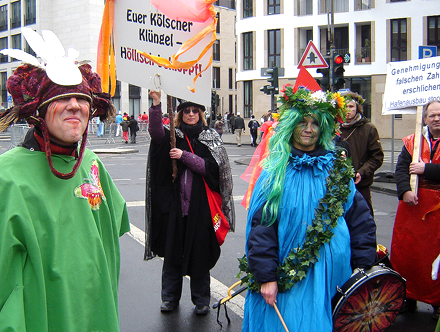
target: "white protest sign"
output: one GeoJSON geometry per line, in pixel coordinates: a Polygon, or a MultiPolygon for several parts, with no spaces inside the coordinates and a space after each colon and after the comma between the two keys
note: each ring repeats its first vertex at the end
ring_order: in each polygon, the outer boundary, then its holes
{"type": "MultiPolygon", "coordinates": [[[[114,28],[116,65],[117,79],[124,82],[150,89],[157,90],[161,89],[168,95],[205,105],[209,105],[211,96],[211,67],[204,71],[196,81],[195,85],[196,93],[191,92],[188,87],[193,88],[193,80],[209,63],[212,51],[210,50],[195,64],[189,69],[168,69],[153,62],[137,52],[139,50],[151,55],[171,60],[171,56],[178,52],[182,44],[204,29],[214,19],[210,18],[203,23],[172,19],[163,14],[150,4],[150,0],[121,0],[115,1],[114,28]]],[[[211,40],[213,35],[208,35],[189,51],[179,57],[179,61],[183,62],[195,60],[211,40]]]]}
{"type": "Polygon", "coordinates": [[[440,100],[440,57],[431,57],[422,59],[388,63],[387,68],[387,73],[385,89],[383,100],[382,115],[399,114],[416,114],[416,110],[417,106],[421,106],[433,100],[440,100]]]}

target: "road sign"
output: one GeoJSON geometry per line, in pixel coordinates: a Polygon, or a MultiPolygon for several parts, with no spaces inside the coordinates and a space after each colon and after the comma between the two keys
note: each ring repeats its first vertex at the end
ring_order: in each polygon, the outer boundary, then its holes
{"type": "Polygon", "coordinates": [[[437,46],[419,46],[419,59],[427,58],[432,57],[436,57],[437,55],[437,46]]]}
{"type": "Polygon", "coordinates": [[[298,68],[304,67],[309,68],[327,68],[328,66],[327,62],[325,61],[323,57],[314,44],[312,40],[310,40],[302,57],[298,65],[298,68]]]}

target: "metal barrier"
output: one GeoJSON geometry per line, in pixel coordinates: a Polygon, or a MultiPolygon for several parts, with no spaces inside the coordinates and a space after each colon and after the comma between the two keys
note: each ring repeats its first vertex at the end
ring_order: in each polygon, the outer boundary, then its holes
{"type": "Polygon", "coordinates": [[[15,124],[10,127],[11,141],[11,143],[8,149],[11,149],[21,144],[22,143],[27,132],[30,128],[31,127],[26,124],[15,124]]]}
{"type": "Polygon", "coordinates": [[[116,137],[116,128],[117,124],[116,123],[112,123],[108,124],[106,122],[104,129],[104,138],[106,138],[106,140],[105,144],[109,143],[115,143],[114,137],[116,137]]]}
{"type": "Polygon", "coordinates": [[[141,139],[147,141],[147,143],[150,139],[150,138],[148,130],[148,123],[144,122],[140,122],[138,123],[139,127],[139,131],[137,133],[137,137],[138,141],[141,139]]]}

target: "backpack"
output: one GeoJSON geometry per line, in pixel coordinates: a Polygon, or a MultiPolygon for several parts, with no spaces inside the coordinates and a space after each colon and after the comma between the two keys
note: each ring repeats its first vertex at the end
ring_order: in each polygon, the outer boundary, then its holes
{"type": "Polygon", "coordinates": [[[259,127],[259,125],[257,121],[255,120],[253,120],[252,125],[252,129],[257,130],[259,127]]]}

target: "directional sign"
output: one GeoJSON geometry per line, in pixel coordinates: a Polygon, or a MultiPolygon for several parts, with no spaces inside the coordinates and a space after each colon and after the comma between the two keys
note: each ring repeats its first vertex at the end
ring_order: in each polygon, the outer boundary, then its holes
{"type": "Polygon", "coordinates": [[[437,55],[437,46],[419,46],[419,59],[427,58],[432,57],[436,57],[437,55]]]}
{"type": "Polygon", "coordinates": [[[314,44],[312,40],[310,40],[302,57],[298,65],[298,68],[304,67],[309,68],[327,68],[328,66],[327,62],[325,61],[323,57],[314,44]]]}

